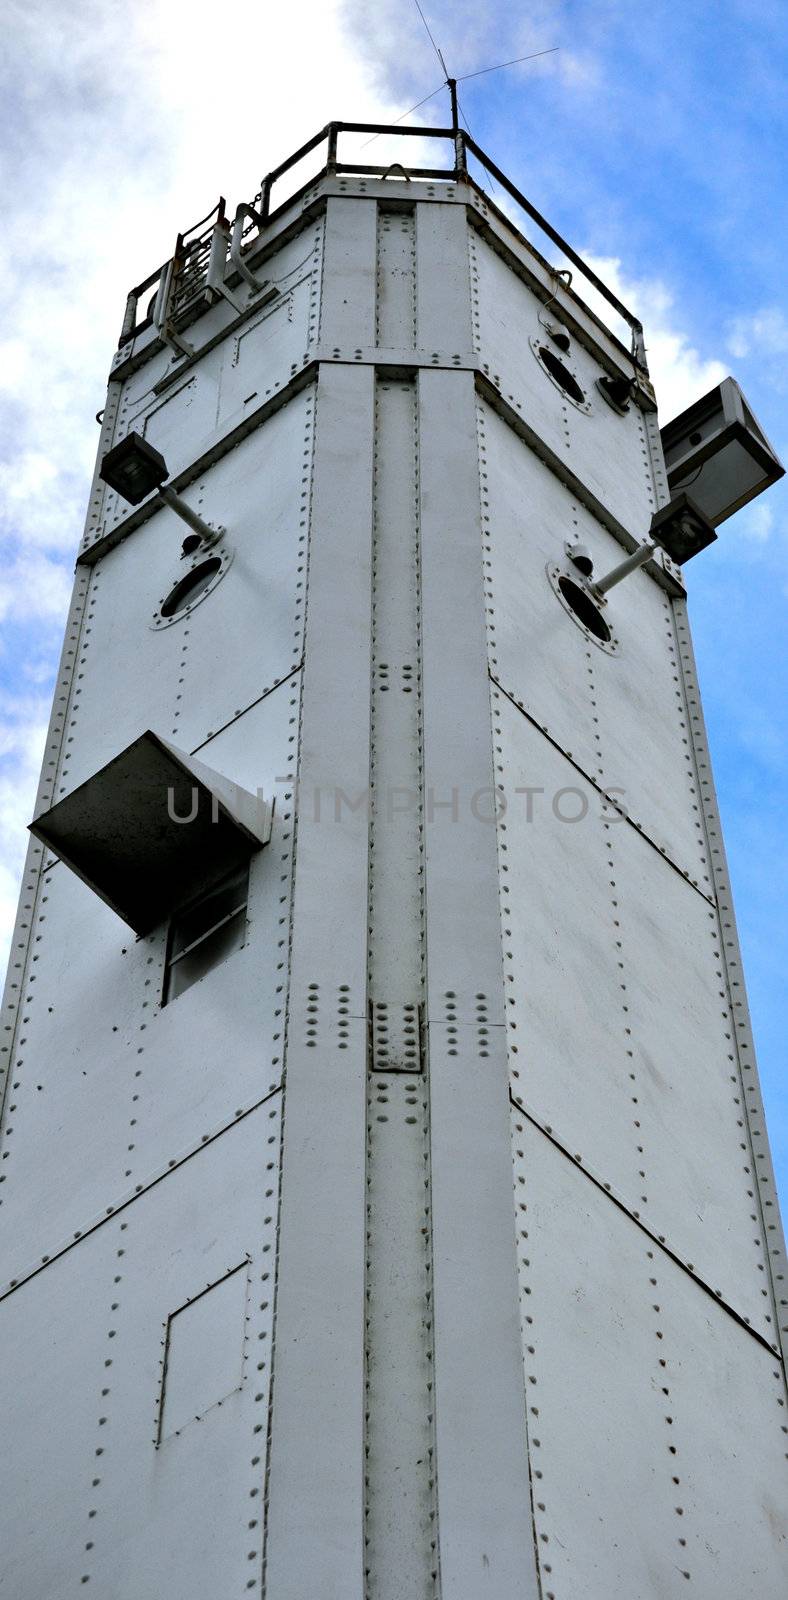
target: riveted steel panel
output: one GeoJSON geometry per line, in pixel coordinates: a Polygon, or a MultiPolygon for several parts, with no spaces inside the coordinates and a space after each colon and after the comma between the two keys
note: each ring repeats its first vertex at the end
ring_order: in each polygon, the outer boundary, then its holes
{"type": "Polygon", "coordinates": [[[591,686],[599,718],[601,782],[623,787],[623,801],[631,818],[707,896],[713,894],[706,842],[702,821],[695,768],[689,738],[687,707],[679,675],[672,616],[673,601],[641,570],[612,592],[605,616],[620,641],[620,657],[613,659],[598,651],[593,652],[591,686]]]}
{"type": "Polygon", "coordinates": [[[317,1586],[326,1600],[344,1600],[363,1591],[363,1407],[366,1078],[367,1048],[366,987],[368,880],[367,876],[371,634],[371,557],[374,379],[372,368],[323,367],[319,383],[307,644],[302,709],[297,872],[295,881],[281,1227],[281,1277],[277,1313],[276,1377],[271,1427],[271,1491],[266,1590],[269,1600],[301,1600],[317,1586]]]}
{"type": "Polygon", "coordinates": [[[385,1070],[418,1069],[419,1017],[423,996],[423,863],[424,841],[421,736],[421,664],[419,560],[417,522],[416,384],[378,382],[376,386],[376,440],[372,592],[373,666],[371,736],[370,810],[369,996],[379,1035],[385,1024],[386,1043],[385,1070]]]}
{"type": "Polygon", "coordinates": [[[353,198],[328,197],[325,226],[324,263],[319,326],[321,343],[351,357],[355,349],[375,344],[376,271],[376,242],[377,222],[375,202],[360,202],[353,198]]]}
{"type": "MultiPolygon", "coordinates": [[[[3,1349],[1,1392],[5,1438],[14,1445],[0,1452],[0,1539],[3,1551],[2,1585],[15,1600],[60,1600],[64,1594],[75,1594],[87,1569],[86,1541],[95,1540],[102,1461],[106,1424],[100,1425],[110,1374],[104,1362],[112,1359],[110,1307],[116,1302],[114,1278],[118,1269],[116,1251],[122,1244],[116,1222],[0,1302],[0,1333],[3,1349]]],[[[145,1415],[152,1422],[156,1400],[155,1367],[152,1390],[144,1396],[145,1415]]],[[[154,1323],[153,1338],[157,1342],[160,1333],[154,1323]]]]}
{"type": "Polygon", "coordinates": [[[376,304],[376,345],[383,348],[407,347],[416,345],[416,261],[415,206],[393,210],[381,204],[378,208],[376,304]]]}
{"type": "Polygon", "coordinates": [[[369,1075],[366,1178],[365,1405],[365,1558],[370,1593],[393,1600],[430,1600],[437,1592],[436,1515],[434,1429],[435,1401],[427,1091],[423,1076],[380,1072],[369,1075]]]}
{"type": "Polygon", "coordinates": [[[185,525],[165,507],[96,565],[92,579],[88,619],[70,711],[69,731],[58,795],[82,782],[147,727],[191,751],[290,673],[300,663],[313,394],[306,388],[218,463],[188,492],[189,501],[209,522],[228,526],[222,546],[230,557],[219,581],[198,603],[177,615],[169,625],[157,626],[158,608],[186,569],[180,554],[185,525]]]}
{"type": "Polygon", "coordinates": [[[785,1499],[785,1439],[779,1368],[768,1352],[514,1108],[513,1135],[523,1342],[540,1566],[544,1593],[604,1595],[612,1600],[668,1600],[688,1593],[779,1600],[788,1580],[788,1522],[785,1499]]]}
{"type": "Polygon", "coordinates": [[[731,1078],[728,1006],[720,997],[715,915],[708,903],[625,821],[604,805],[601,797],[506,698],[494,692],[493,709],[506,782],[507,812],[500,825],[504,958],[510,983],[509,1034],[513,1092],[566,1149],[601,1180],[743,1317],[772,1339],[763,1239],[753,1216],[739,1092],[731,1078]]]}
{"type": "Polygon", "coordinates": [[[639,410],[633,404],[625,416],[618,416],[595,387],[604,370],[591,353],[574,338],[567,353],[555,346],[544,324],[550,321],[560,327],[560,316],[544,304],[472,227],[469,232],[475,346],[479,352],[482,369],[544,443],[574,471],[617,519],[637,538],[645,535],[653,508],[651,469],[639,410]],[[541,347],[566,366],[583,392],[583,406],[576,406],[537,356],[541,347]]]}
{"type": "Polygon", "coordinates": [[[311,386],[301,392],[228,455],[215,464],[199,483],[200,512],[213,523],[227,521],[227,541],[233,551],[232,563],[216,589],[196,607],[181,629],[183,644],[180,695],[172,721],[172,737],[193,749],[289,674],[301,663],[311,471],[314,391],[311,386]]]}
{"type": "MultiPolygon", "coordinates": [[[[368,1593],[380,1600],[433,1600],[437,1582],[429,1149],[429,1091],[423,1068],[422,1028],[424,977],[423,782],[421,738],[421,613],[418,507],[417,395],[416,382],[385,382],[376,382],[372,571],[372,672],[370,755],[368,991],[371,1021],[367,1092],[365,1316],[365,1560],[368,1593]]],[[[398,272],[409,242],[406,232],[392,235],[386,223],[413,220],[383,213],[379,227],[379,288],[395,283],[385,314],[390,319],[404,295],[398,272]]]]}
{"type": "Polygon", "coordinates": [[[233,426],[271,391],[273,377],[278,378],[288,365],[299,361],[308,342],[308,321],[311,281],[308,274],[285,294],[263,308],[252,318],[241,326],[231,340],[231,350],[225,350],[220,382],[219,423],[233,426]]]}
{"type": "MultiPolygon", "coordinates": [[[[597,767],[588,670],[594,646],[558,603],[545,575],[548,562],[565,566],[564,545],[576,539],[587,540],[587,526],[592,520],[571,494],[488,404],[479,400],[479,442],[490,670],[509,693],[515,695],[540,726],[590,774],[597,767]]],[[[600,559],[613,565],[621,550],[608,532],[593,523],[600,559]]]]}
{"type": "Polygon", "coordinates": [[[166,928],[138,940],[92,892],[59,862],[44,877],[34,925],[40,944],[13,1070],[13,1114],[4,1138],[0,1216],[3,1282],[51,1255],[92,1224],[106,1206],[119,1200],[278,1085],[282,1073],[289,879],[292,843],[292,786],[280,782],[293,767],[291,739],[298,713],[296,684],[279,688],[200,751],[230,778],[277,798],[270,844],[252,857],[245,945],[169,1004],[162,1006],[166,928]]]}
{"type": "Polygon", "coordinates": [[[240,1389],[244,1378],[247,1308],[249,1295],[248,1262],[244,1260],[170,1313],[167,1323],[160,1393],[157,1443],[180,1433],[193,1422],[202,1420],[213,1407],[220,1404],[240,1389]]]}
{"type": "Polygon", "coordinates": [[[416,236],[417,244],[417,343],[420,350],[430,352],[437,351],[465,352],[471,347],[470,284],[468,256],[468,231],[464,209],[456,206],[423,203],[417,206],[416,236]]]}
{"type": "Polygon", "coordinates": [[[725,982],[721,978],[721,951],[716,911],[628,827],[616,828],[611,854],[626,972],[628,1016],[638,1055],[638,1105],[644,1170],[642,1213],[658,1234],[665,1235],[681,1257],[692,1262],[708,1283],[771,1341],[775,1338],[763,1228],[753,1203],[753,1158],[747,1138],[741,1085],[732,1055],[733,1007],[725,982]]]}
{"type": "MultiPolygon", "coordinates": [[[[586,397],[589,410],[580,410],[568,400],[564,400],[564,430],[566,438],[568,465],[634,537],[640,540],[647,536],[652,514],[658,508],[646,432],[646,418],[639,406],[631,402],[623,415],[613,409],[598,388],[598,381],[605,372],[593,353],[576,339],[572,339],[569,353],[564,357],[586,397]]],[[[634,367],[626,375],[632,378],[634,367]]]]}
{"type": "MultiPolygon", "coordinates": [[[[316,335],[322,252],[322,220],[295,235],[284,247],[273,253],[259,270],[280,290],[278,299],[257,308],[244,284],[232,292],[243,308],[240,318],[225,301],[206,313],[186,336],[194,345],[197,362],[160,351],[123,382],[113,437],[116,442],[131,431],[139,431],[165,455],[170,475],[176,475],[285,383],[302,364],[308,344],[316,335]]],[[[99,503],[91,510],[85,548],[128,516],[128,503],[103,484],[99,503]]]]}
{"type": "MultiPolygon", "coordinates": [[[[243,1592],[250,1578],[258,1594],[262,1569],[266,1434],[275,1258],[279,1130],[278,1097],[274,1098],[145,1192],[0,1306],[7,1407],[19,1412],[19,1450],[3,1453],[2,1494],[6,1578],[17,1600],[58,1600],[89,1582],[92,1591],[121,1600],[164,1593],[176,1600],[207,1600],[220,1593],[243,1592]],[[159,1440],[159,1407],[169,1315],[242,1263],[249,1276],[248,1304],[213,1331],[240,1354],[241,1381],[200,1416],[159,1440]]],[[[214,1349],[211,1359],[229,1361],[230,1355],[214,1349]]]]}
{"type": "Polygon", "coordinates": [[[493,782],[490,716],[486,676],[474,389],[470,373],[420,372],[419,407],[423,623],[424,777],[426,793],[426,907],[435,1333],[436,1448],[439,1465],[439,1537],[443,1600],[476,1600],[485,1593],[496,1600],[535,1593],[523,1403],[519,1377],[508,1168],[505,1042],[494,826],[489,821],[493,782]],[[451,530],[451,559],[446,558],[446,528],[451,530]]]}
{"type": "Polygon", "coordinates": [[[784,1365],[788,1348],[788,1262],[757,1066],[723,840],[685,604],[678,601],[674,613],[682,677],[686,698],[717,901],[721,965],[727,979],[745,1119],[752,1152],[752,1170],[756,1179],[760,1214],[767,1243],[774,1308],[775,1326],[779,1333],[784,1365]]]}
{"type": "Polygon", "coordinates": [[[611,790],[652,840],[708,892],[710,885],[687,731],[686,711],[677,671],[669,599],[648,574],[638,573],[612,592],[603,616],[612,633],[613,653],[609,653],[558,603],[547,570],[573,577],[564,546],[575,541],[587,546],[599,575],[621,560],[620,546],[489,405],[479,401],[479,419],[488,611],[490,667],[497,680],[600,788],[611,790]]]}

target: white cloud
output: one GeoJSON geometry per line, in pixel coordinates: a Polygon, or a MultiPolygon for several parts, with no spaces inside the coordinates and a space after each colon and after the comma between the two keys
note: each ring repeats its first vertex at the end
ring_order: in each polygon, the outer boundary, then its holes
{"type": "MultiPolygon", "coordinates": [[[[628,276],[617,257],[596,257],[589,255],[587,261],[597,275],[625,306],[641,320],[644,326],[650,375],[656,391],[661,424],[667,421],[722,381],[728,369],[721,360],[701,355],[680,323],[671,289],[658,278],[640,279],[628,276]]],[[[628,326],[615,317],[606,301],[578,277],[574,285],[580,295],[626,344],[630,343],[628,326]]]]}
{"type": "Polygon", "coordinates": [[[60,623],[65,616],[72,585],[72,573],[66,566],[37,551],[23,549],[8,565],[0,570],[0,621],[9,617],[16,623],[51,619],[60,623]]]}
{"type": "Polygon", "coordinates": [[[782,309],[775,307],[764,307],[749,315],[738,317],[730,326],[728,344],[731,353],[740,358],[763,350],[780,355],[788,354],[788,319],[782,309]]]}
{"type": "Polygon", "coordinates": [[[746,507],[739,513],[736,526],[738,535],[746,540],[755,544],[765,544],[774,530],[775,523],[774,512],[768,501],[759,500],[746,507]]]}

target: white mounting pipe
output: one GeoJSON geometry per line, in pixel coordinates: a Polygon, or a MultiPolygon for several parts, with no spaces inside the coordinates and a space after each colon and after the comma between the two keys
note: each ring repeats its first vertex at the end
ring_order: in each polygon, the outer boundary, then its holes
{"type": "Polygon", "coordinates": [[[277,288],[268,280],[259,280],[242,259],[243,224],[246,217],[251,216],[258,224],[262,224],[262,219],[253,206],[242,202],[237,208],[232,228],[230,251],[230,258],[233,265],[250,286],[255,294],[267,291],[264,299],[273,299],[278,293],[277,288]]]}
{"type": "Polygon", "coordinates": [[[175,264],[172,258],[162,273],[157,290],[153,313],[153,321],[163,342],[179,354],[189,356],[194,355],[194,349],[170,328],[168,315],[170,296],[175,264]]]}
{"type": "Polygon", "coordinates": [[[206,285],[212,296],[220,296],[226,300],[239,315],[244,308],[227,289],[224,280],[228,242],[229,224],[224,221],[216,221],[212,234],[206,281],[206,285]]]}
{"type": "Polygon", "coordinates": [[[656,551],[659,546],[648,541],[640,547],[603,577],[592,584],[593,593],[600,598],[630,574],[646,564],[656,551]]]}
{"type": "Polygon", "coordinates": [[[208,546],[216,542],[226,530],[222,529],[213,529],[202,519],[172,487],[165,485],[159,488],[159,497],[186,523],[201,537],[204,545],[208,546]]]}

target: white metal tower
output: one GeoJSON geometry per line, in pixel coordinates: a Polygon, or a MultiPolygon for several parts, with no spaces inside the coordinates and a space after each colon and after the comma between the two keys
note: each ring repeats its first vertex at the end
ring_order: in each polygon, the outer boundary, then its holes
{"type": "Polygon", "coordinates": [[[639,325],[586,268],[594,311],[467,173],[470,150],[580,278],[584,265],[470,141],[451,129],[449,165],[383,171],[338,160],[348,125],[333,124],[274,173],[230,224],[221,205],[130,298],[110,381],[5,995],[2,1185],[2,1595],[22,1600],[217,1600],[616,1600],[783,1600],[788,1582],[785,1258],[679,566],[721,521],[781,470],[731,379],[660,435],[639,325]],[[277,186],[328,143],[323,169],[277,205],[277,186]],[[604,576],[645,543],[639,568],[609,587],[604,576]]]}

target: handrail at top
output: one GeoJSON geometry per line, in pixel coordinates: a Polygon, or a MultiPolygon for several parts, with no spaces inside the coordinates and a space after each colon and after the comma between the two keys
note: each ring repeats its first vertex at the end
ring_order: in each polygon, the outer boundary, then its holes
{"type": "Polygon", "coordinates": [[[467,152],[472,153],[481,166],[497,181],[540,229],[558,248],[629,327],[632,335],[632,357],[643,372],[648,372],[642,323],[637,318],[474,140],[471,135],[462,129],[367,122],[331,121],[264,178],[261,187],[261,216],[267,220],[270,213],[270,196],[273,183],[291,169],[322,141],[327,139],[329,147],[327,171],[374,173],[377,169],[371,165],[346,162],[337,163],[336,154],[339,133],[350,133],[451,140],[455,149],[454,170],[418,168],[418,176],[454,177],[458,182],[467,178],[466,164],[467,152]]]}
{"type": "Polygon", "coordinates": [[[642,323],[631,313],[582,258],[552,226],[467,133],[465,140],[467,147],[494,178],[500,183],[550,239],[568,258],[629,326],[633,334],[633,355],[645,369],[645,352],[642,323]]]}
{"type": "MultiPolygon", "coordinates": [[[[385,176],[386,166],[338,161],[338,139],[340,134],[364,134],[452,141],[455,166],[436,168],[419,167],[410,169],[413,176],[463,182],[467,180],[467,156],[470,152],[485,171],[489,173],[550,241],[559,249],[631,330],[633,360],[644,374],[648,371],[642,323],[537,209],[466,131],[458,127],[436,127],[368,122],[330,121],[263,178],[261,186],[259,212],[254,206],[244,205],[238,208],[231,238],[231,263],[242,276],[255,282],[243,258],[243,218],[250,215],[260,232],[272,217],[270,199],[273,184],[325,140],[328,146],[324,170],[310,178],[299,194],[304,194],[319,177],[336,173],[353,173],[385,176]]],[[[129,293],[121,336],[121,344],[137,331],[137,307],[140,295],[158,280],[169,264],[164,266],[129,293]]],[[[224,202],[220,200],[218,209],[220,221],[224,219],[224,202]]],[[[178,245],[181,250],[185,236],[179,234],[178,245]]],[[[609,335],[621,344],[611,329],[609,335]]],[[[554,271],[548,260],[547,269],[554,271]]]]}

